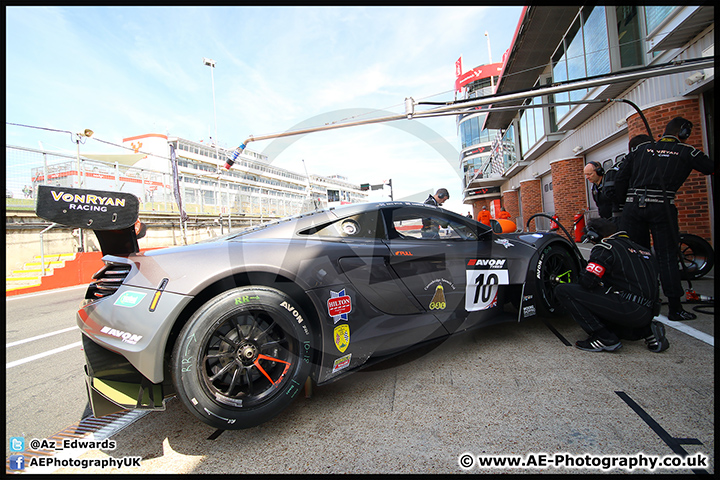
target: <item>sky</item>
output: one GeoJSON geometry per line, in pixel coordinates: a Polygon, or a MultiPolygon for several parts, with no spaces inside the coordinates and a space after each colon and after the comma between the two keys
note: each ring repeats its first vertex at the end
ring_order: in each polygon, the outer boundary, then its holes
{"type": "MultiPolygon", "coordinates": [[[[6,7],[6,144],[75,154],[77,147],[69,133],[92,129],[95,133],[81,148],[83,153],[127,153],[100,141],[121,144],[123,138],[150,133],[158,133],[206,142],[217,133],[218,145],[233,149],[251,135],[257,136],[350,119],[402,114],[406,96],[418,101],[446,102],[454,99],[455,61],[462,56],[463,72],[485,63],[499,62],[511,43],[523,7],[482,7],[6,7]],[[205,57],[217,62],[214,70],[202,63],[205,57]]],[[[460,141],[454,115],[439,118],[406,120],[319,132],[287,139],[250,142],[248,149],[270,155],[271,164],[302,174],[343,175],[354,184],[379,184],[392,178],[394,199],[416,197],[443,187],[451,192],[445,207],[465,215],[471,207],[463,204],[459,160],[460,141]]],[[[384,199],[390,192],[374,191],[371,199],[384,199]]]]}

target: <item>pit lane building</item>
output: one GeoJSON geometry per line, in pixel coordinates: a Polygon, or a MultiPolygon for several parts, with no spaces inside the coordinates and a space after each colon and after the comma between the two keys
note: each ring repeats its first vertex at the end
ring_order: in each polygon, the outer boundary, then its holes
{"type": "MultiPolygon", "coordinates": [[[[467,115],[459,120],[462,149],[461,162],[464,166],[464,203],[472,205],[476,216],[483,205],[494,206],[497,199],[521,223],[537,212],[555,213],[566,227],[571,227],[576,214],[589,210],[589,216],[597,216],[597,209],[583,175],[583,167],[592,160],[609,167],[626,152],[629,139],[646,131],[642,120],[632,107],[624,103],[589,103],[526,108],[522,105],[593,99],[624,98],[638,105],[648,120],[654,136],[660,135],[671,118],[682,115],[694,124],[693,133],[687,142],[714,158],[714,68],[704,70],[615,83],[598,87],[528,99],[514,109],[467,115]]],[[[660,65],[675,61],[714,56],[714,6],[609,6],[557,7],[531,6],[523,8],[513,41],[504,58],[499,75],[491,74],[463,86],[466,98],[484,94],[492,77],[493,93],[500,94],[530,89],[563,81],[624,72],[646,66],[660,65]]],[[[679,192],[676,200],[681,231],[699,235],[714,243],[713,177],[693,172],[679,192]]]]}

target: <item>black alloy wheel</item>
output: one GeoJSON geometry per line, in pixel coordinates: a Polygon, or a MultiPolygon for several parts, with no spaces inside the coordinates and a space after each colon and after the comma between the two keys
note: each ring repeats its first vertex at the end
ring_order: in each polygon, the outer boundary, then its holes
{"type": "Polygon", "coordinates": [[[554,292],[556,286],[562,283],[570,283],[577,282],[579,273],[577,262],[569,250],[556,244],[552,244],[545,247],[540,254],[534,271],[537,293],[540,298],[536,303],[540,315],[549,316],[559,314],[563,309],[554,292]]]}
{"type": "Polygon", "coordinates": [[[173,380],[180,399],[189,410],[209,425],[224,429],[240,429],[256,426],[276,416],[295,398],[304,385],[311,367],[312,338],[309,321],[290,298],[278,290],[267,287],[241,287],[222,294],[208,302],[193,315],[181,332],[176,343],[171,362],[173,380]]]}

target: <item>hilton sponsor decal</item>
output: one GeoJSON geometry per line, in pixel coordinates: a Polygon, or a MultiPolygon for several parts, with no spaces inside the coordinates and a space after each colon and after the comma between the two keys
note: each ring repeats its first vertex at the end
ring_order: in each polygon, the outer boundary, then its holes
{"type": "Polygon", "coordinates": [[[333,319],[333,323],[335,324],[342,320],[348,320],[348,315],[352,309],[352,302],[350,296],[346,295],[345,288],[338,292],[331,291],[331,298],[327,300],[328,313],[333,319]]]}

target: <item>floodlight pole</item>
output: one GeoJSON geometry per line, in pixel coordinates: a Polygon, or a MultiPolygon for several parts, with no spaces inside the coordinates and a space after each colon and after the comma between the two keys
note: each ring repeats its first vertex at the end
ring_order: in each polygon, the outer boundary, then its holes
{"type": "MultiPolygon", "coordinates": [[[[217,124],[216,103],[214,83],[214,70],[217,63],[212,59],[203,57],[203,64],[211,68],[211,80],[213,100],[214,120],[214,141],[216,153],[216,160],[219,162],[220,160],[217,132],[217,124]]],[[[220,220],[222,223],[222,203],[221,199],[222,193],[220,180],[218,175],[217,185],[218,191],[218,203],[221,207],[220,214],[220,220]]],[[[231,227],[231,216],[230,211],[231,209],[229,193],[228,191],[228,198],[229,202],[228,209],[228,217],[229,231],[231,227]]],[[[220,166],[218,162],[216,166],[216,172],[220,173],[220,166]]],[[[222,231],[222,224],[221,229],[222,231]]]]}
{"type": "Polygon", "coordinates": [[[215,129],[214,134],[214,138],[216,150],[216,154],[218,155],[218,161],[219,159],[219,155],[217,141],[217,124],[216,105],[214,83],[214,70],[216,63],[214,60],[207,58],[203,58],[203,64],[211,68],[211,80],[213,100],[214,118],[214,127],[215,129]]]}

